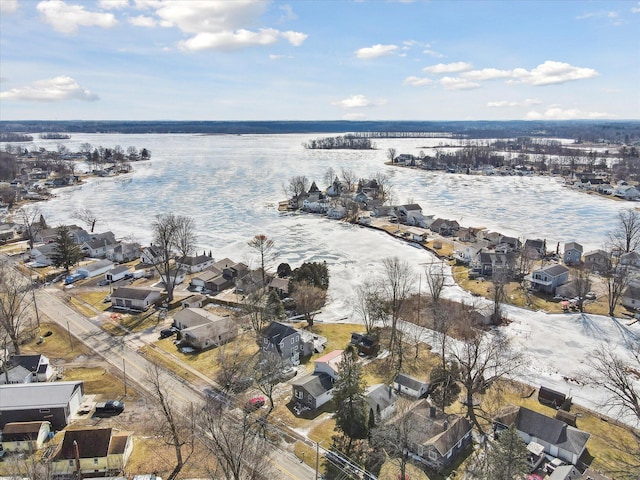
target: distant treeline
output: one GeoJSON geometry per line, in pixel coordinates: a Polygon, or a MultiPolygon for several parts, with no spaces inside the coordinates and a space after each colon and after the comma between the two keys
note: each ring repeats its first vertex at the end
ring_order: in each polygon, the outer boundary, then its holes
{"type": "Polygon", "coordinates": [[[322,138],[318,138],[302,144],[307,149],[352,149],[356,150],[375,149],[375,146],[369,138],[362,137],[351,135],[346,135],[342,136],[330,137],[322,138]]]}
{"type": "Polygon", "coordinates": [[[177,134],[241,134],[330,133],[343,132],[347,133],[368,132],[418,132],[470,138],[509,138],[525,136],[536,137],[569,138],[585,142],[607,142],[633,144],[640,141],[640,121],[635,120],[623,121],[602,120],[540,121],[35,121],[0,121],[0,132],[44,133],[49,132],[74,133],[110,133],[133,134],[158,133],[177,134]]]}
{"type": "Polygon", "coordinates": [[[33,136],[24,134],[9,132],[0,132],[0,142],[29,142],[33,141],[33,136]]]}

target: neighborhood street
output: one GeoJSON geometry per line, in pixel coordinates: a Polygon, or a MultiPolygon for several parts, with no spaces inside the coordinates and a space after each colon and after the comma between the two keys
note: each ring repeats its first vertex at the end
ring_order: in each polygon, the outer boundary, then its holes
{"type": "MultiPolygon", "coordinates": [[[[57,290],[38,289],[36,293],[38,309],[62,327],[69,330],[75,338],[100,355],[123,375],[126,371],[127,382],[133,381],[142,388],[148,388],[145,378],[150,363],[144,356],[137,352],[140,340],[127,340],[126,336],[120,337],[114,337],[108,334],[92,321],[66,305],[56,294],[57,290]]],[[[278,470],[280,478],[303,480],[309,480],[315,478],[315,471],[297,459],[292,453],[279,449],[274,449],[270,456],[270,461],[273,467],[278,470]]],[[[172,392],[180,407],[187,407],[190,403],[203,401],[202,393],[183,380],[165,371],[161,371],[161,378],[168,390],[172,392]]]]}

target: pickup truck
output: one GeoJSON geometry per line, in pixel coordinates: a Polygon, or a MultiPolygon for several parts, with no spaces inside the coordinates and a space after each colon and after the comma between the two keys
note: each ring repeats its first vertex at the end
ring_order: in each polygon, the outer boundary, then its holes
{"type": "Polygon", "coordinates": [[[85,278],[85,276],[81,274],[76,273],[66,276],[63,284],[68,285],[85,278]]]}

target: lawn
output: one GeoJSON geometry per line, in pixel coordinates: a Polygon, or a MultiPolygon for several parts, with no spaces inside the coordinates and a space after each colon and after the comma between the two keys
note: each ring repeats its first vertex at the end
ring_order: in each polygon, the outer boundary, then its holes
{"type": "MultiPolygon", "coordinates": [[[[91,308],[99,312],[108,310],[111,306],[110,303],[106,303],[103,301],[108,294],[106,291],[86,290],[88,291],[73,291],[72,297],[87,305],[91,308]]],[[[95,315],[95,311],[92,315],[95,315]]]]}
{"type": "Polygon", "coordinates": [[[42,323],[40,329],[40,333],[43,337],[43,342],[38,345],[38,337],[22,346],[22,353],[29,354],[43,354],[52,361],[57,360],[62,360],[66,362],[72,362],[78,355],[89,356],[93,354],[84,345],[75,338],[71,338],[72,349],[70,345],[70,337],[68,331],[56,324],[50,323],[42,323]],[[51,332],[51,335],[44,336],[47,332],[51,332]]]}
{"type": "MultiPolygon", "coordinates": [[[[124,385],[122,377],[112,375],[105,367],[75,367],[73,368],[64,368],[63,381],[84,380],[84,386],[86,394],[99,394],[111,398],[121,398],[124,394],[124,385]]],[[[134,397],[138,396],[130,385],[127,385],[127,397],[134,397]]]]}
{"type": "Polygon", "coordinates": [[[135,314],[123,313],[111,313],[108,319],[102,322],[101,328],[113,336],[120,336],[132,333],[141,332],[156,327],[161,321],[157,312],[151,310],[135,314]]]}

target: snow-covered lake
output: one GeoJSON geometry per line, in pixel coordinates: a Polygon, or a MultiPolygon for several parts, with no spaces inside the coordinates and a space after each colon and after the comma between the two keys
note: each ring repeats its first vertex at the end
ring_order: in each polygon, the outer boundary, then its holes
{"type": "MultiPolygon", "coordinates": [[[[73,152],[85,141],[94,146],[146,148],[152,152],[152,161],[134,164],[134,172],[121,177],[94,179],[80,186],[56,190],[56,198],[38,205],[50,225],[79,222],[73,215],[79,208],[88,208],[99,216],[98,231],[111,230],[119,237],[131,237],[144,244],[151,240],[150,224],[155,214],[171,212],[194,218],[198,232],[198,250],[212,250],[214,258],[226,257],[255,264],[246,242],[257,233],[264,233],[276,242],[279,262],[288,262],[294,267],[305,261],[326,261],[331,272],[330,301],[320,318],[329,321],[350,316],[353,288],[380,271],[380,259],[398,255],[413,264],[418,274],[435,257],[379,232],[310,215],[277,212],[277,202],[284,199],[283,186],[293,176],[304,175],[324,189],[324,174],[330,167],[339,172],[341,168],[351,169],[361,177],[369,177],[379,170],[391,176],[398,203],[419,202],[424,213],[457,220],[465,226],[482,226],[518,237],[547,239],[548,248],[567,241],[579,241],[588,250],[602,247],[615,224],[618,212],[633,205],[566,189],[556,179],[544,177],[489,177],[427,172],[384,165],[387,149],[393,147],[399,153],[418,153],[420,148],[452,142],[448,139],[376,139],[377,151],[352,151],[304,150],[302,143],[320,135],[164,135],[74,134],[72,139],[62,142],[73,152]]],[[[545,382],[572,394],[587,406],[595,406],[597,394],[567,383],[561,378],[573,376],[581,361],[602,340],[610,340],[612,347],[624,351],[625,342],[638,340],[639,326],[628,327],[605,317],[589,317],[588,321],[575,315],[546,315],[512,308],[509,315],[518,322],[507,329],[531,357],[529,383],[545,382]]],[[[470,298],[454,285],[445,292],[449,298],[470,298]]],[[[38,140],[37,145],[52,149],[60,142],[38,140]]]]}

